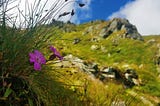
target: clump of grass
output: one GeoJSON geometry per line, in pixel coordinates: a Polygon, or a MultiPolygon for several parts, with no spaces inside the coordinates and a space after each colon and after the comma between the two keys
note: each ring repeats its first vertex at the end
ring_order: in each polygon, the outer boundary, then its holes
{"type": "Polygon", "coordinates": [[[36,49],[41,51],[50,44],[50,40],[52,40],[56,37],[56,33],[55,28],[48,28],[48,26],[51,22],[53,25],[52,20],[57,17],[59,18],[66,15],[64,13],[62,14],[60,13],[61,9],[70,3],[80,3],[75,1],[69,2],[71,1],[65,1],[55,0],[51,6],[48,10],[45,10],[46,5],[48,1],[47,1],[43,4],[41,0],[35,1],[37,0],[34,1],[33,5],[29,4],[27,0],[25,2],[25,10],[21,10],[19,6],[20,2],[17,0],[1,0],[0,5],[0,60],[0,87],[1,85],[0,92],[0,103],[3,105],[14,105],[41,105],[43,104],[39,98],[38,93],[34,91],[34,90],[30,84],[30,80],[29,75],[33,73],[34,71],[33,67],[29,62],[29,53],[36,49]],[[19,13],[15,13],[11,11],[16,9],[19,13]],[[52,35],[54,31],[55,35],[52,35]],[[49,38],[52,36],[52,39],[49,38]],[[52,31],[52,33],[49,32],[52,31]]]}

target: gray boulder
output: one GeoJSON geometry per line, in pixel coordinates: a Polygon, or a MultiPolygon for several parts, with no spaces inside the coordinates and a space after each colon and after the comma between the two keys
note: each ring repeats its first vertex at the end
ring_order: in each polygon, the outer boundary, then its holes
{"type": "Polygon", "coordinates": [[[70,55],[65,56],[63,61],[58,60],[53,62],[55,63],[53,65],[58,68],[59,67],[60,68],[64,67],[62,68],[76,68],[80,70],[78,71],[82,71],[94,77],[94,74],[97,73],[98,69],[98,65],[95,63],[89,63],[83,62],[85,61],[81,59],[72,55],[73,54],[68,54],[70,55]]]}
{"type": "Polygon", "coordinates": [[[124,38],[129,38],[134,39],[143,40],[142,36],[138,33],[137,28],[133,25],[126,19],[115,18],[113,19],[100,31],[99,36],[103,37],[104,38],[108,37],[109,35],[115,32],[122,30],[126,31],[125,32],[123,35],[119,35],[122,36],[124,38]]]}

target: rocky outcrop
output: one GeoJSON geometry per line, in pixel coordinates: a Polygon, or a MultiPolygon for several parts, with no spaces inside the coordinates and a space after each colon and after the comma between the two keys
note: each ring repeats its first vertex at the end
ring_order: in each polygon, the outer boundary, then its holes
{"type": "Polygon", "coordinates": [[[108,25],[107,23],[107,27],[106,25],[100,32],[99,35],[104,38],[108,37],[109,35],[115,32],[122,30],[126,31],[125,32],[123,35],[119,35],[124,38],[129,38],[134,39],[143,40],[142,36],[139,34],[136,27],[130,23],[129,22],[127,19],[114,18],[113,20],[112,18],[111,22],[110,20],[108,25]]]}
{"type": "Polygon", "coordinates": [[[65,56],[63,61],[54,61],[54,65],[55,67],[64,68],[69,68],[71,74],[76,73],[79,71],[85,72],[87,74],[93,78],[97,78],[103,82],[109,81],[110,80],[114,80],[121,83],[121,84],[125,84],[123,85],[128,88],[129,87],[131,87],[135,85],[140,85],[139,81],[138,76],[135,70],[131,69],[127,69],[124,73],[120,70],[117,68],[109,67],[105,67],[101,69],[99,68],[97,63],[92,62],[88,62],[84,61],[81,59],[70,54],[70,55],[65,56]]]}
{"type": "Polygon", "coordinates": [[[79,70],[84,72],[92,76],[94,76],[93,73],[96,73],[98,71],[98,67],[96,63],[87,63],[81,59],[70,54],[70,55],[65,56],[63,61],[60,61],[58,60],[54,62],[55,64],[54,65],[55,67],[66,68],[75,68],[79,69],[79,70]]]}
{"type": "Polygon", "coordinates": [[[99,71],[98,76],[99,77],[101,81],[106,81],[107,79],[107,81],[111,79],[112,81],[113,79],[119,82],[123,83],[126,88],[129,88],[135,85],[140,85],[141,83],[138,77],[138,75],[135,70],[131,69],[127,69],[125,70],[127,71],[123,72],[117,68],[110,67],[106,67],[99,71]]]}

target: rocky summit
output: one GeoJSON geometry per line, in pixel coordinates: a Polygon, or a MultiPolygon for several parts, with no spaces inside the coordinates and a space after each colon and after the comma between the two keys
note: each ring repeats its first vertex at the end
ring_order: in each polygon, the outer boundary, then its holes
{"type": "Polygon", "coordinates": [[[120,36],[124,38],[130,38],[134,39],[143,40],[142,36],[141,35],[137,30],[136,26],[132,25],[127,19],[115,18],[111,20],[110,20],[108,24],[102,28],[101,33],[100,31],[100,36],[104,38],[108,37],[109,35],[113,33],[118,31],[123,30],[126,32],[121,35],[120,36]]]}

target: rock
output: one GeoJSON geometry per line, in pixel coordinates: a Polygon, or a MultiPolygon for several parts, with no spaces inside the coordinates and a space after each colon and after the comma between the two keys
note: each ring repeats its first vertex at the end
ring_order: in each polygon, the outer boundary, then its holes
{"type": "Polygon", "coordinates": [[[95,27],[91,26],[87,28],[86,28],[84,32],[83,31],[82,35],[85,35],[91,32],[93,32],[94,28],[95,27]]]}
{"type": "Polygon", "coordinates": [[[115,79],[115,73],[111,74],[101,74],[101,77],[104,77],[104,79],[108,78],[113,79],[115,79]]]}
{"type": "Polygon", "coordinates": [[[62,61],[56,60],[58,61],[54,61],[54,66],[56,67],[63,68],[61,67],[66,68],[70,68],[70,70],[71,68],[70,73],[77,73],[77,70],[74,70],[77,69],[79,69],[79,71],[82,71],[92,76],[93,78],[95,73],[96,74],[99,70],[98,65],[99,64],[93,63],[86,63],[81,59],[70,54],[71,55],[64,56],[64,60],[62,61]],[[72,69],[74,68],[75,68],[76,69],[72,69]]]}
{"type": "Polygon", "coordinates": [[[125,32],[123,35],[119,35],[122,36],[124,38],[129,38],[134,39],[143,40],[142,36],[138,33],[137,29],[134,25],[130,24],[128,20],[126,19],[115,18],[113,19],[108,23],[110,24],[108,24],[100,31],[99,36],[103,37],[104,38],[108,37],[109,35],[115,32],[122,30],[126,31],[125,32]]]}
{"type": "Polygon", "coordinates": [[[101,72],[108,73],[110,74],[114,72],[114,69],[111,67],[107,67],[102,70],[101,71],[101,72]]]}
{"type": "Polygon", "coordinates": [[[134,84],[139,86],[141,83],[142,82],[138,79],[132,78],[132,80],[134,84]]]}
{"type": "Polygon", "coordinates": [[[101,36],[102,38],[106,38],[113,32],[111,31],[110,31],[106,28],[108,27],[105,27],[100,31],[99,36],[101,36]]]}
{"type": "Polygon", "coordinates": [[[108,79],[108,78],[113,79],[117,79],[121,78],[120,71],[117,69],[110,67],[104,67],[100,72],[101,80],[108,79]]]}
{"type": "MultiPolygon", "coordinates": [[[[71,55],[64,56],[64,60],[62,61],[58,60],[54,61],[48,61],[52,63],[49,63],[49,64],[53,63],[54,69],[57,68],[64,68],[68,69],[65,71],[67,72],[71,75],[78,73],[80,71],[84,72],[89,75],[92,79],[98,78],[103,82],[109,81],[108,80],[108,79],[112,81],[113,80],[117,82],[117,81],[123,84],[127,87],[131,87],[135,85],[140,85],[141,83],[135,70],[131,69],[128,69],[124,72],[115,67],[105,67],[101,69],[99,69],[98,64],[94,62],[84,61],[81,59],[77,57],[70,54],[71,55]]],[[[127,64],[122,67],[130,67],[127,64]]],[[[48,64],[48,62],[46,63],[48,64]]]]}
{"type": "Polygon", "coordinates": [[[92,68],[96,70],[97,72],[99,70],[98,65],[97,63],[92,63],[90,68],[92,68]]]}
{"type": "Polygon", "coordinates": [[[91,50],[98,50],[99,49],[98,45],[92,45],[91,48],[91,50]]]}
{"type": "Polygon", "coordinates": [[[99,42],[100,40],[100,38],[98,37],[93,37],[92,39],[91,37],[91,42],[99,42]]]}
{"type": "Polygon", "coordinates": [[[93,32],[94,27],[92,26],[90,26],[87,31],[88,32],[93,32]]]}
{"type": "Polygon", "coordinates": [[[144,64],[140,64],[139,67],[140,69],[144,68],[144,64]]]}
{"type": "Polygon", "coordinates": [[[96,63],[89,63],[91,64],[87,64],[88,68],[89,68],[91,73],[95,75],[99,72],[98,64],[96,63]]]}
{"type": "Polygon", "coordinates": [[[151,39],[146,42],[148,44],[153,44],[157,41],[155,39],[151,39]]]}
{"type": "Polygon", "coordinates": [[[107,52],[107,50],[105,46],[101,46],[101,51],[105,53],[107,52]]]}
{"type": "Polygon", "coordinates": [[[135,85],[140,85],[140,80],[139,82],[138,76],[135,70],[131,69],[127,69],[124,74],[125,79],[124,77],[123,81],[124,79],[124,85],[127,87],[131,87],[135,85]]]}
{"type": "Polygon", "coordinates": [[[155,59],[155,61],[154,61],[156,65],[160,66],[160,56],[156,56],[155,59]]]}
{"type": "Polygon", "coordinates": [[[129,76],[129,77],[138,79],[138,76],[135,70],[131,69],[127,69],[125,73],[126,74],[130,75],[129,76]]]}
{"type": "Polygon", "coordinates": [[[98,74],[99,74],[98,77],[100,80],[104,82],[105,81],[109,79],[113,80],[114,78],[114,80],[120,82],[118,83],[123,83],[126,88],[129,88],[134,86],[135,85],[139,85],[137,86],[141,85],[141,83],[140,79],[139,79],[137,74],[135,70],[131,69],[127,69],[124,73],[120,70],[117,68],[109,67],[105,67],[103,68],[102,68],[98,74]]]}
{"type": "Polygon", "coordinates": [[[77,44],[82,40],[79,38],[75,38],[73,42],[73,44],[77,44]]]}

